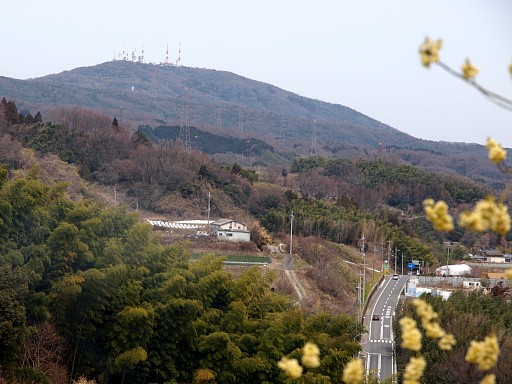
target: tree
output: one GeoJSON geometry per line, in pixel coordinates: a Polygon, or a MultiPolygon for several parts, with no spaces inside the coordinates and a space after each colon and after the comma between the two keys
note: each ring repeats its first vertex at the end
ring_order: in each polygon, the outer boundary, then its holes
{"type": "Polygon", "coordinates": [[[26,279],[22,272],[22,268],[13,268],[9,265],[0,265],[0,349],[2,352],[0,355],[0,367],[12,368],[16,360],[24,340],[27,334],[25,308],[23,304],[28,290],[26,279]]]}

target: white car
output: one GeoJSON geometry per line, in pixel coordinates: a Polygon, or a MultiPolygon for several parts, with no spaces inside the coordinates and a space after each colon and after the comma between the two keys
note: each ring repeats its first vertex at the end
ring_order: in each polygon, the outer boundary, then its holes
{"type": "Polygon", "coordinates": [[[397,274],[393,274],[392,276],[392,280],[399,280],[399,275],[397,274]]]}

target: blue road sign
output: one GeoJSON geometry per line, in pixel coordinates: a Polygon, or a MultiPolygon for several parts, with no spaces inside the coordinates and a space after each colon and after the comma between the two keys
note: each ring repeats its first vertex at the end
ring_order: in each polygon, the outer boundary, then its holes
{"type": "Polygon", "coordinates": [[[412,263],[408,263],[408,268],[411,269],[415,268],[415,264],[412,263]]]}

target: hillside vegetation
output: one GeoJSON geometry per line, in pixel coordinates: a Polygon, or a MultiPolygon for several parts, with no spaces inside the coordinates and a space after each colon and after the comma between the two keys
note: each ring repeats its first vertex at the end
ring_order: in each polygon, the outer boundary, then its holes
{"type": "Polygon", "coordinates": [[[273,146],[276,152],[289,153],[302,156],[310,154],[313,131],[316,130],[317,153],[322,156],[356,159],[362,157],[379,157],[388,161],[405,163],[438,173],[460,174],[499,190],[503,189],[507,179],[487,161],[484,146],[475,144],[436,142],[417,139],[348,107],[312,99],[228,72],[207,69],[153,65],[120,61],[115,61],[28,80],[18,80],[0,77],[0,94],[16,101],[19,109],[26,112],[36,108],[46,115],[55,108],[72,106],[92,109],[118,118],[122,126],[135,129],[140,125],[152,127],[186,125],[217,134],[245,139],[247,135],[273,146]]]}

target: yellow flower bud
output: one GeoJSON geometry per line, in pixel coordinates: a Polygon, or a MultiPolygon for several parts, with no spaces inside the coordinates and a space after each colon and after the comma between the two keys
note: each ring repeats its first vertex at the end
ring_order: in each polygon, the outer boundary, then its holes
{"type": "Polygon", "coordinates": [[[319,366],[320,364],[320,358],[319,360],[320,351],[318,347],[313,343],[309,342],[308,341],[303,348],[303,355],[301,360],[303,365],[309,368],[315,368],[319,366]]]}
{"type": "Polygon", "coordinates": [[[426,366],[426,360],[421,356],[419,357],[411,357],[408,364],[406,365],[404,374],[403,375],[403,384],[419,384],[425,368],[426,366]]]}
{"type": "Polygon", "coordinates": [[[475,78],[479,71],[479,69],[475,66],[471,64],[469,58],[466,58],[465,62],[462,66],[462,73],[463,77],[467,80],[470,80],[475,78]]]}
{"type": "Polygon", "coordinates": [[[348,362],[344,369],[342,379],[344,383],[349,384],[359,384],[362,382],[363,374],[363,368],[361,360],[359,358],[355,358],[348,362]]]}
{"type": "Polygon", "coordinates": [[[448,232],[454,229],[453,222],[453,218],[449,215],[448,210],[448,206],[445,202],[441,200],[436,203],[431,199],[425,199],[423,202],[424,208],[424,212],[428,220],[431,221],[434,229],[439,231],[448,232]]]}
{"type": "Polygon", "coordinates": [[[512,268],[507,270],[506,271],[506,277],[511,280],[512,280],[512,268]]]}
{"type": "Polygon", "coordinates": [[[486,148],[488,151],[488,156],[490,160],[496,164],[498,164],[503,161],[506,160],[506,151],[502,148],[503,147],[499,144],[493,139],[489,137],[486,142],[486,148]]]}
{"type": "Polygon", "coordinates": [[[439,62],[439,51],[442,46],[442,40],[439,39],[436,41],[428,37],[426,37],[424,42],[420,45],[419,50],[421,61],[424,66],[429,67],[433,63],[439,62]]]}
{"type": "Polygon", "coordinates": [[[302,375],[303,368],[301,367],[296,359],[290,359],[286,357],[282,357],[280,361],[277,363],[278,367],[282,369],[288,377],[295,379],[298,378],[302,375]]]}
{"type": "Polygon", "coordinates": [[[415,351],[421,351],[421,335],[420,331],[416,328],[416,321],[411,318],[407,317],[403,317],[399,322],[401,328],[401,332],[402,342],[401,344],[402,348],[409,349],[415,351]]]}
{"type": "Polygon", "coordinates": [[[451,334],[446,334],[439,340],[438,344],[441,350],[445,350],[447,351],[452,349],[452,348],[456,343],[456,341],[453,335],[451,334]]]}
{"type": "Polygon", "coordinates": [[[497,337],[493,335],[494,336],[487,336],[483,341],[479,342],[472,340],[466,355],[465,359],[467,362],[477,364],[479,370],[488,370],[494,367],[497,361],[500,352],[497,337]]]}
{"type": "Polygon", "coordinates": [[[480,382],[480,384],[495,384],[496,380],[496,378],[494,374],[487,374],[480,382]]]}

